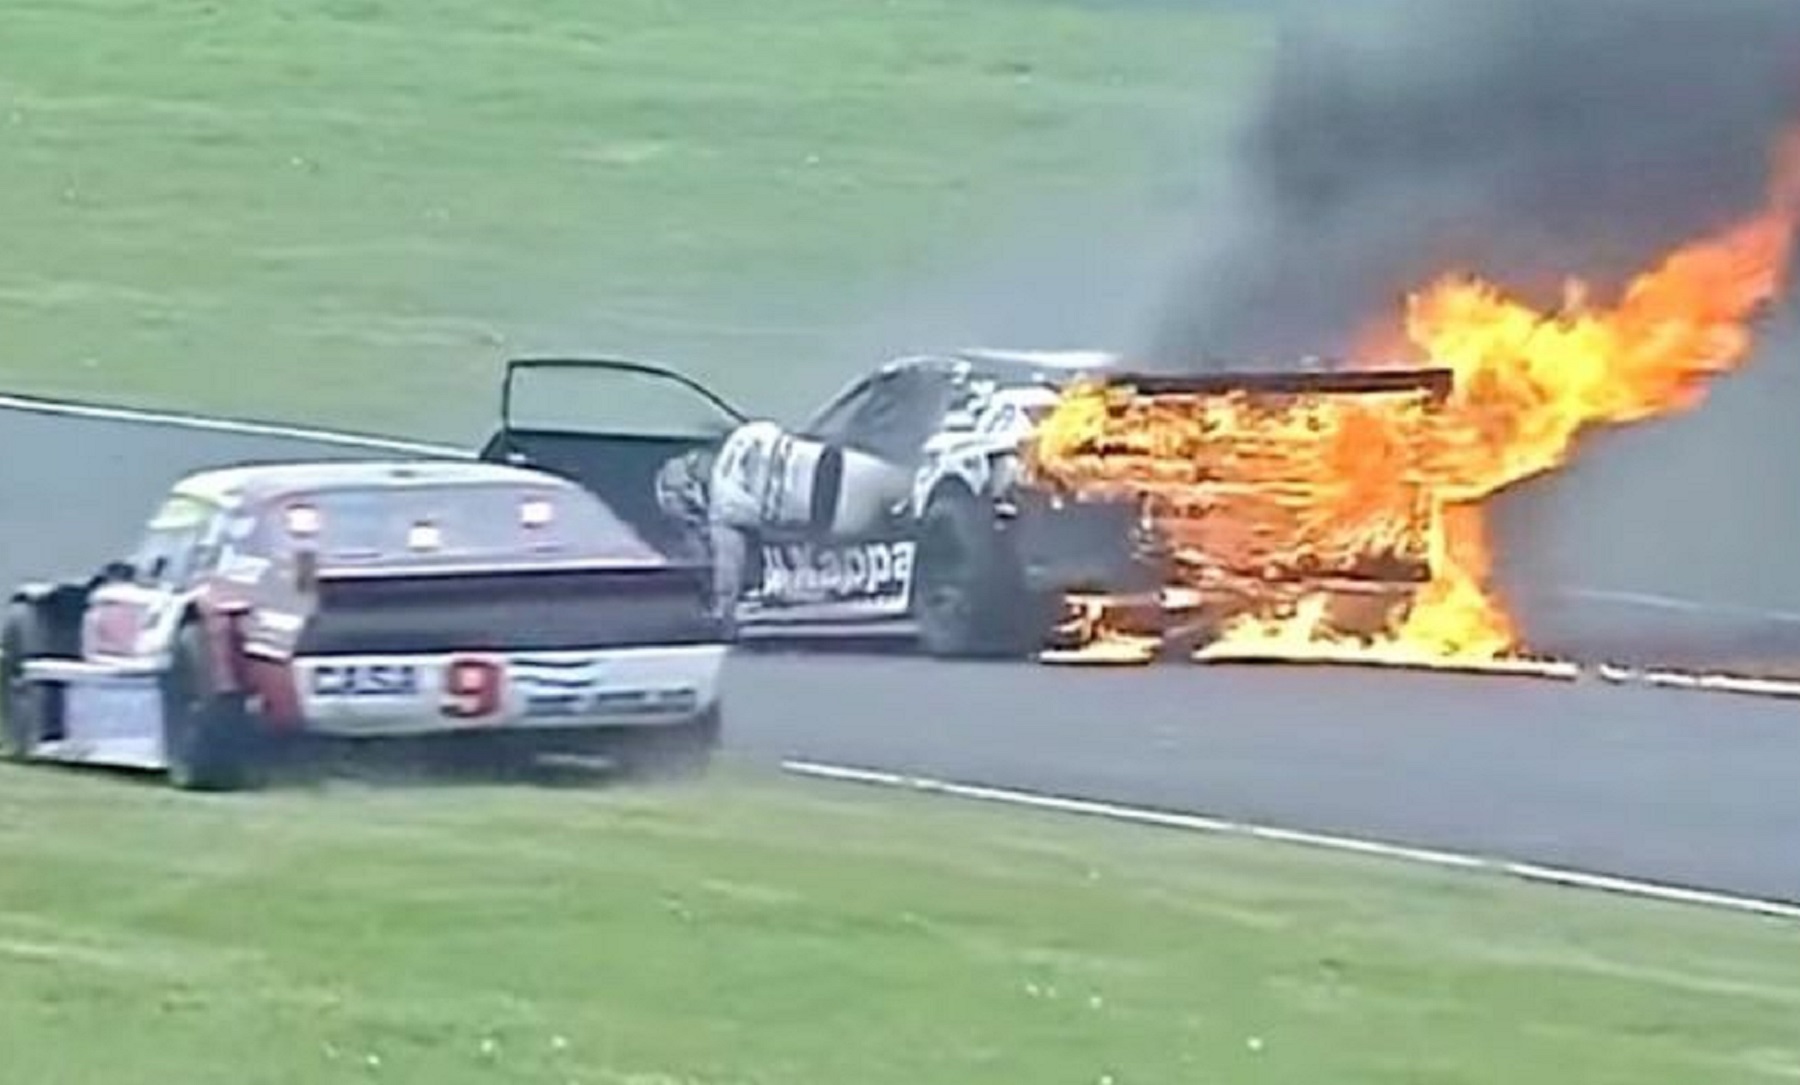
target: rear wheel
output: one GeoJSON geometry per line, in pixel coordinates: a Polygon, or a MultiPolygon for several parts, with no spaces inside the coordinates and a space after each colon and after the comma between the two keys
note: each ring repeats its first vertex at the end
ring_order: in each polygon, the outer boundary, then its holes
{"type": "Polygon", "coordinates": [[[250,715],[240,695],[216,690],[204,630],[196,623],[188,623],[178,633],[170,664],[163,680],[163,724],[168,778],[180,790],[230,791],[252,786],[257,780],[255,772],[260,759],[250,715]]]}
{"type": "Polygon", "coordinates": [[[921,642],[928,653],[940,657],[1019,657],[1041,648],[1055,619],[1056,600],[1031,592],[992,515],[965,491],[951,490],[934,495],[920,521],[918,565],[913,608],[921,642]]]}
{"type": "Polygon", "coordinates": [[[29,603],[14,603],[8,610],[3,629],[0,633],[0,759],[17,762],[28,758],[33,748],[54,725],[59,691],[45,685],[25,682],[24,661],[48,654],[49,640],[42,615],[29,603]]]}

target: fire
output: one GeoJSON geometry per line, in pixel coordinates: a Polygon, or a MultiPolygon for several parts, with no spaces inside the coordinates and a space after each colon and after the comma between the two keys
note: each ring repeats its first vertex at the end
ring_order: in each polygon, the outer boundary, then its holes
{"type": "MultiPolygon", "coordinates": [[[[1288,597],[1270,591],[1266,604],[1229,624],[1201,657],[1243,654],[1283,658],[1344,658],[1439,665],[1522,657],[1522,637],[1491,584],[1484,501],[1507,487],[1565,465],[1585,430],[1687,411],[1702,402],[1710,380],[1738,369],[1754,347],[1753,320],[1783,292],[1800,214],[1800,130],[1779,146],[1768,202],[1756,215],[1682,247],[1633,280],[1610,305],[1595,305],[1587,285],[1572,281],[1560,311],[1538,312],[1495,285],[1467,275],[1444,276],[1406,299],[1404,335],[1417,355],[1453,374],[1453,388],[1438,412],[1420,471],[1443,504],[1427,540],[1433,576],[1375,640],[1349,638],[1327,623],[1328,596],[1288,597]]],[[[1316,507],[1341,528],[1358,508],[1392,507],[1391,487],[1407,475],[1382,439],[1382,421],[1371,416],[1341,425],[1342,445],[1289,467],[1313,473],[1314,495],[1331,499],[1316,507]]],[[[1074,447],[1056,441],[1093,429],[1099,416],[1092,400],[1072,407],[1038,455],[1049,463],[1074,447]]],[[[1148,455],[1169,455],[1191,447],[1175,437],[1180,426],[1147,418],[1140,444],[1148,455]]],[[[1286,524],[1301,549],[1317,546],[1322,520],[1286,524]]],[[[1177,459],[1162,468],[1173,485],[1180,475],[1177,459]]],[[[1283,429],[1264,429],[1265,441],[1283,442],[1283,429]]],[[[1369,523],[1349,534],[1373,538],[1369,523]]]]}

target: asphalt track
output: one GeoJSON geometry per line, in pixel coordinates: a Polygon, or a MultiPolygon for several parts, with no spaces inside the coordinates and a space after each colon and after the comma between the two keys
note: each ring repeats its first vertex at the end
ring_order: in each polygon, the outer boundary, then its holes
{"type": "MultiPolygon", "coordinates": [[[[1074,670],[1022,664],[949,664],[915,659],[758,653],[732,659],[727,683],[729,744],[740,754],[765,761],[796,758],[1192,812],[1790,901],[1800,899],[1800,703],[1601,684],[1333,669],[1249,667],[1074,670]]],[[[297,440],[0,410],[0,575],[9,581],[90,570],[129,545],[158,494],[185,470],[231,462],[360,453],[297,440]]]]}

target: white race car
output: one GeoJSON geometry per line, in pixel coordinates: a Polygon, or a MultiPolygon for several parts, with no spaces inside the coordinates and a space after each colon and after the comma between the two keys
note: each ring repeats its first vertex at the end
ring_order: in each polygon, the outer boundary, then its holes
{"type": "MultiPolygon", "coordinates": [[[[509,366],[502,425],[482,454],[492,460],[534,465],[580,480],[672,553],[703,554],[714,568],[717,608],[741,636],[890,635],[914,639],[931,654],[952,657],[1029,655],[1060,640],[1092,637],[1096,599],[1109,615],[1160,628],[1175,620],[1197,638],[1268,594],[1239,588],[1278,579],[1290,596],[1317,589],[1376,599],[1379,621],[1430,576],[1424,540],[1437,506],[1403,472],[1393,491],[1394,552],[1336,553],[1310,560],[1305,538],[1274,537],[1247,546],[1247,524],[1308,522],[1311,515],[1267,517],[1275,505],[1334,500],[1330,479],[1311,489],[1295,476],[1213,478],[1265,461],[1283,417],[1313,417],[1288,449],[1297,470],[1372,404],[1437,403],[1448,390],[1448,372],[1237,371],[1175,376],[1128,373],[1104,353],[970,350],[897,359],[855,379],[798,425],[750,417],[683,376],[643,363],[600,360],[519,360],[509,366]],[[1109,386],[1097,443],[1083,458],[1104,477],[1094,486],[1027,477],[1028,444],[1077,380],[1109,386]],[[1145,427],[1190,425],[1215,459],[1199,479],[1187,453],[1161,453],[1145,427]],[[1206,430],[1199,418],[1241,410],[1241,426],[1206,430]],[[1268,507],[1239,523],[1247,490],[1268,507]],[[551,369],[588,379],[564,381],[521,380],[551,369]],[[520,396],[535,389],[536,409],[521,413],[520,396]],[[658,400],[664,414],[624,407],[658,400]]],[[[1417,432],[1402,425],[1396,463],[1422,453],[1417,432]]],[[[1363,538],[1352,523],[1343,538],[1363,538]]]]}
{"type": "Polygon", "coordinates": [[[969,351],[899,358],[853,380],[798,426],[751,418],[680,374],[634,361],[523,358],[509,365],[502,426],[482,454],[487,459],[538,466],[578,479],[636,518],[639,528],[673,552],[706,554],[713,565],[720,608],[739,634],[916,636],[931,652],[947,655],[1017,654],[1040,642],[1058,607],[1066,575],[1022,557],[1012,537],[1010,500],[1021,444],[1071,380],[1108,371],[1116,359],[1100,352],[969,351]],[[661,414],[619,412],[615,404],[658,402],[661,414]],[[522,379],[561,370],[563,381],[522,379]]]}
{"type": "Polygon", "coordinates": [[[659,554],[590,491],[543,472],[480,462],[327,462],[230,467],[184,477],[164,497],[131,555],[84,579],[23,585],[13,592],[3,632],[0,753],[12,760],[48,760],[163,770],[181,787],[219,789],[250,784],[274,755],[322,737],[365,741],[415,736],[498,751],[597,753],[635,767],[703,765],[720,738],[722,703],[719,681],[728,636],[710,602],[710,569],[659,554]]]}

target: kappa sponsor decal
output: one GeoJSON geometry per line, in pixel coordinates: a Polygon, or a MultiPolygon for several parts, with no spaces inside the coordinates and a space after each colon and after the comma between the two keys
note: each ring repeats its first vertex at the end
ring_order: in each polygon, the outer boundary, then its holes
{"type": "Polygon", "coordinates": [[[763,551],[763,598],[785,602],[802,602],[884,598],[905,595],[911,583],[916,546],[912,541],[870,543],[838,547],[822,547],[806,543],[764,546],[763,551]]]}
{"type": "Polygon", "coordinates": [[[321,664],[312,669],[310,680],[311,691],[317,697],[335,699],[359,699],[404,698],[417,696],[420,689],[420,675],[417,666],[397,664],[321,664]]]}

